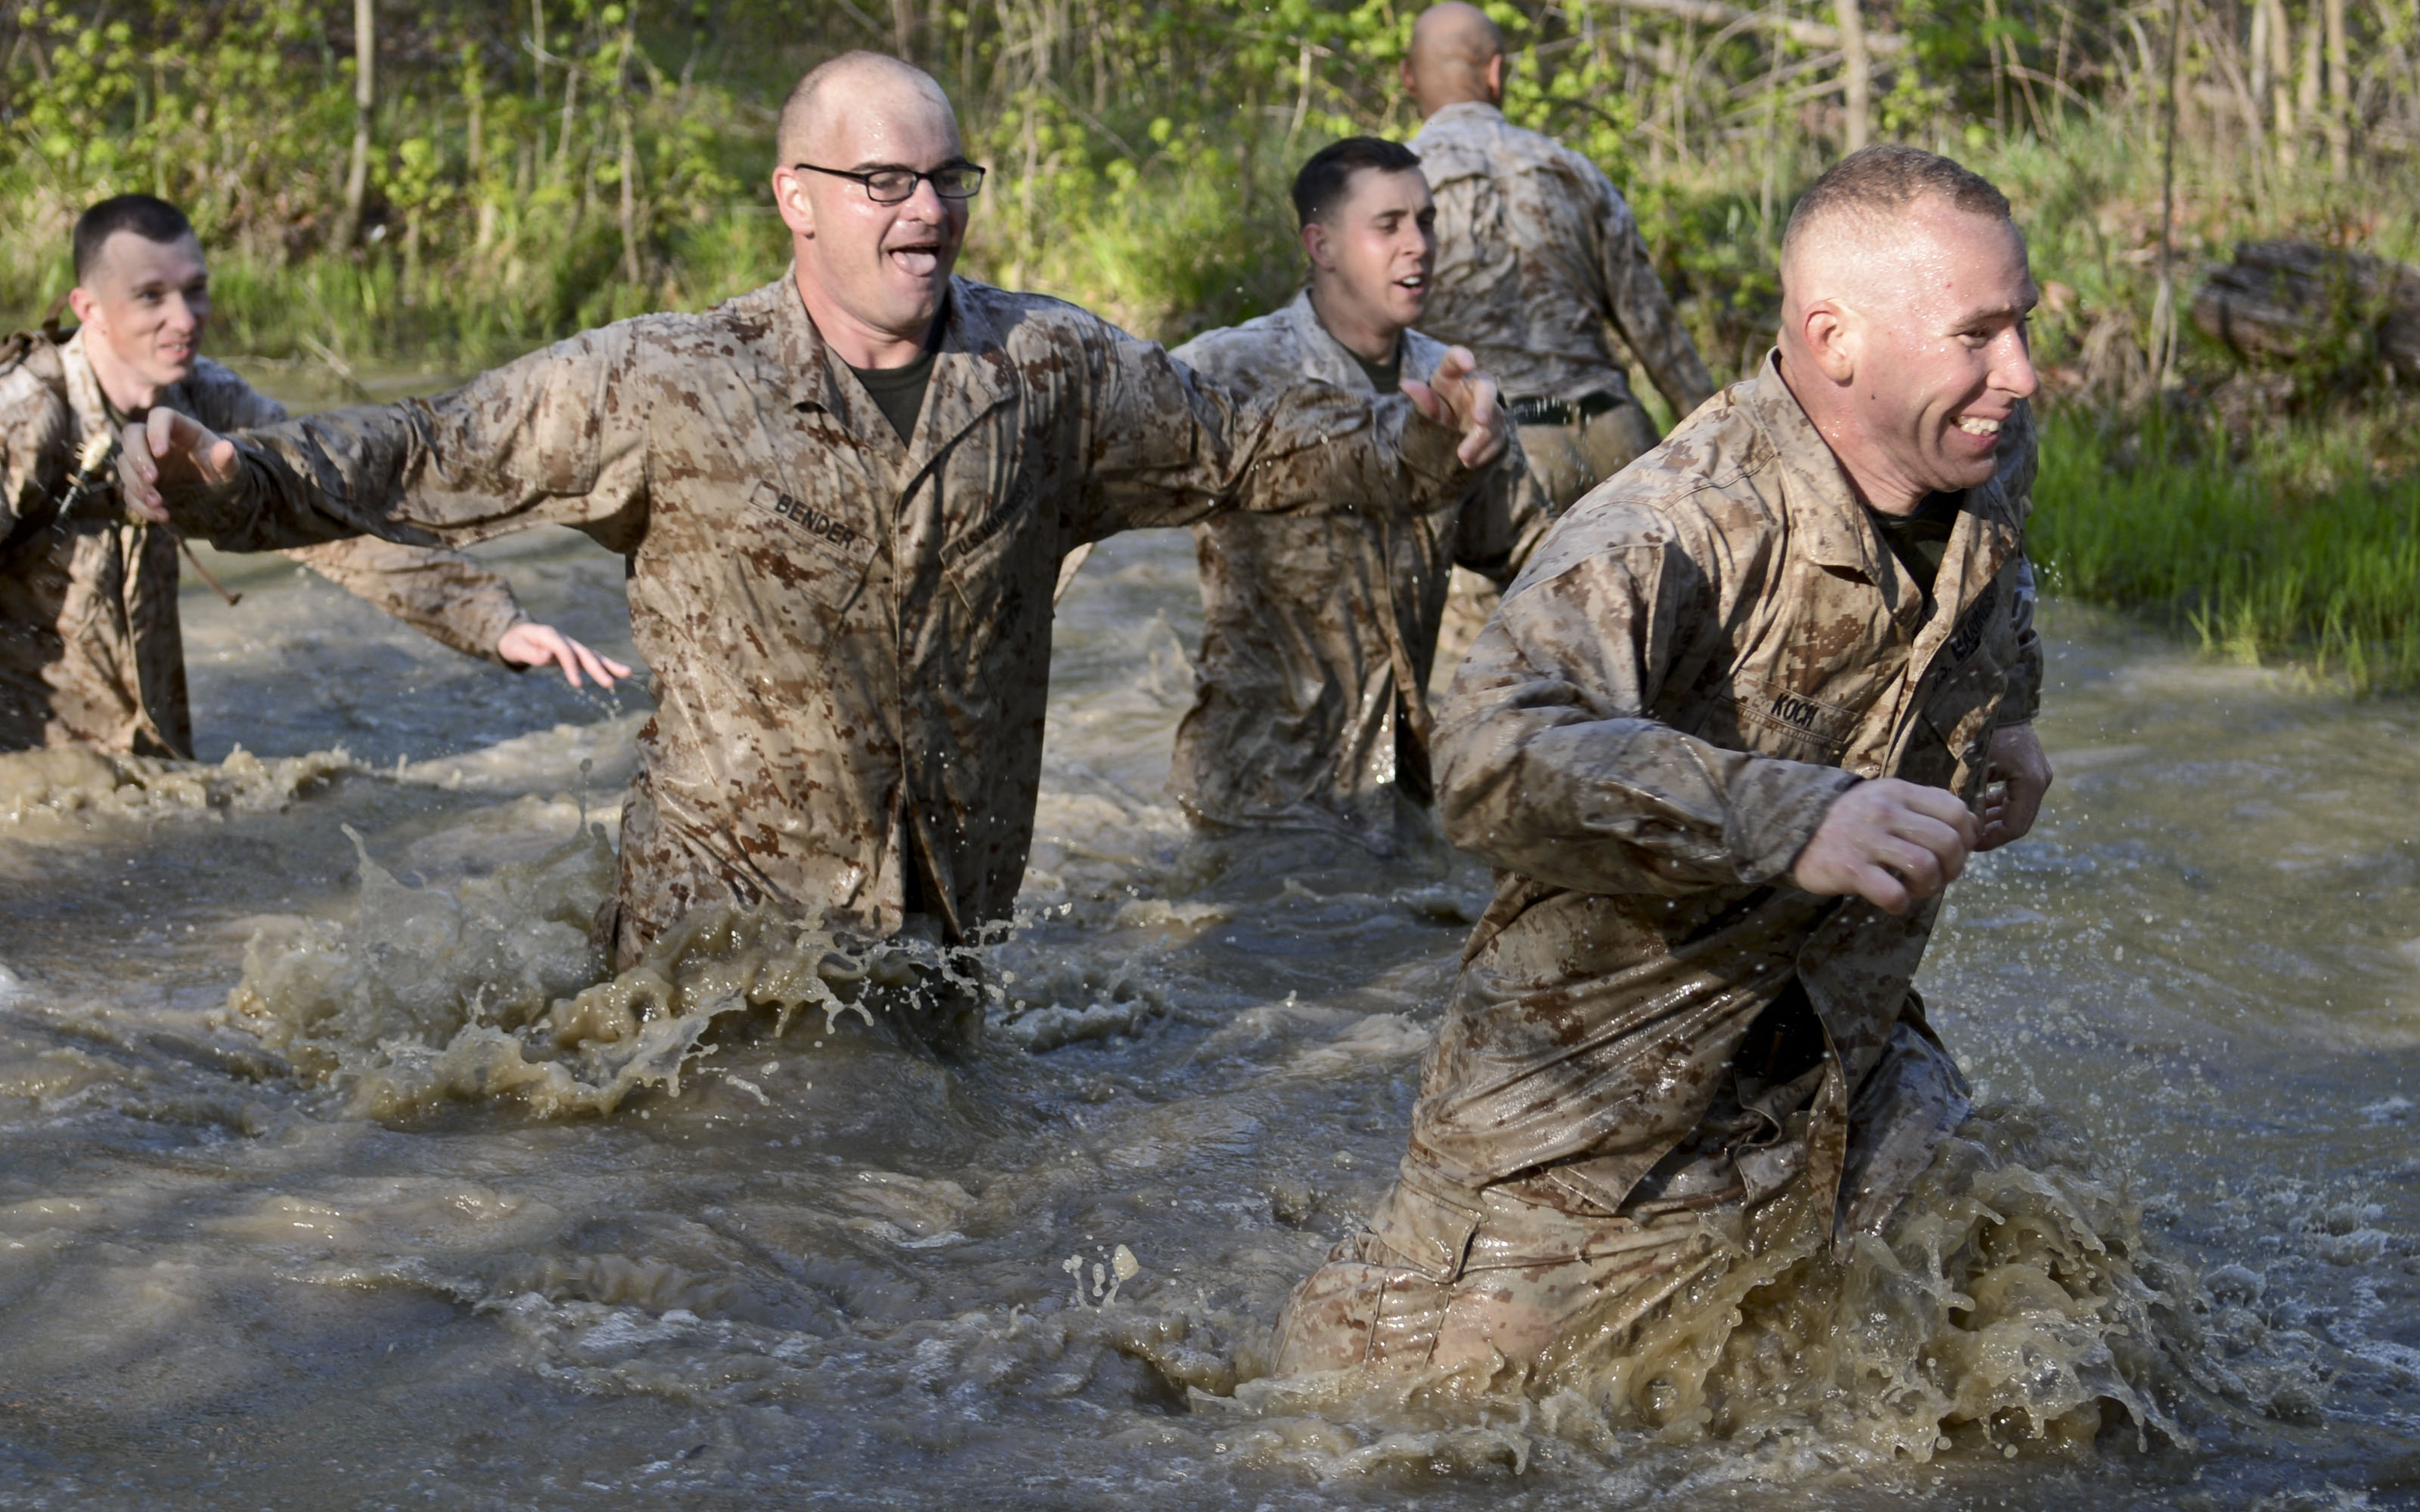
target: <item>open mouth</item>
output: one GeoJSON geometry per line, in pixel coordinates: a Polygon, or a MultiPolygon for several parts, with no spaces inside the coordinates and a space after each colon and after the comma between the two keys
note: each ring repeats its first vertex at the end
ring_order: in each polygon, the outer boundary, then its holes
{"type": "Polygon", "coordinates": [[[1959,418],[1955,427],[1966,434],[1986,439],[1995,439],[2000,432],[2003,424],[2002,420],[1973,416],[1959,418]]]}
{"type": "Polygon", "coordinates": [[[937,243],[915,243],[889,249],[888,255],[903,271],[919,278],[930,277],[939,269],[941,248],[937,243]]]}
{"type": "Polygon", "coordinates": [[[1413,292],[1424,292],[1428,285],[1428,277],[1423,274],[1412,274],[1394,281],[1398,286],[1413,292]]]}

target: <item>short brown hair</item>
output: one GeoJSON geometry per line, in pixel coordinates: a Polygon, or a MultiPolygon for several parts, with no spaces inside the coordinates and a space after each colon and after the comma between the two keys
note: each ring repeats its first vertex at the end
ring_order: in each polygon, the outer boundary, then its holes
{"type": "Polygon", "coordinates": [[[1346,198],[1352,175],[1363,168],[1386,172],[1418,171],[1421,160],[1404,144],[1370,136],[1347,137],[1322,148],[1303,164],[1292,185],[1292,197],[1300,225],[1322,220],[1346,198]]]}
{"type": "Polygon", "coordinates": [[[1871,217],[1905,209],[1922,198],[1939,198],[1960,211],[2004,221],[2013,220],[2009,203],[2004,193],[1987,179],[1947,157],[1906,146],[1879,144],[1847,155],[1821,175],[1795,204],[1781,242],[1784,260],[1815,224],[1837,216],[1871,217]]]}
{"type": "Polygon", "coordinates": [[[101,252],[111,236],[123,230],[158,244],[172,244],[196,236],[189,219],[172,204],[149,194],[131,193],[101,200],[85,210],[72,229],[71,245],[74,271],[79,284],[86,281],[100,260],[101,252]]]}

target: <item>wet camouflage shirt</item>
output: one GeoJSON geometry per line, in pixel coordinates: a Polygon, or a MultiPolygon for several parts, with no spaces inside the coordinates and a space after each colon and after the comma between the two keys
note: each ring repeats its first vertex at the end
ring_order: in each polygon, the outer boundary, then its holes
{"type": "MultiPolygon", "coordinates": [[[[1177,732],[1170,788],[1190,812],[1226,825],[1337,831],[1382,856],[1396,845],[1396,795],[1431,802],[1426,688],[1451,569],[1457,563],[1506,582],[1547,523],[1541,499],[1515,450],[1485,472],[1471,491],[1424,514],[1342,512],[1311,516],[1224,515],[1195,526],[1205,622],[1194,704],[1177,732]]],[[[1270,391],[1309,380],[1375,397],[1360,363],[1321,326],[1307,291],[1280,312],[1195,339],[1173,355],[1238,392],[1270,391]]],[[[1403,377],[1426,381],[1447,348],[1418,332],[1404,332],[1400,351],[1403,377]]]]}
{"type": "MultiPolygon", "coordinates": [[[[55,509],[88,442],[110,434],[110,415],[78,333],[57,346],[39,340],[0,383],[0,539],[11,543],[0,555],[0,751],[70,744],[153,756],[190,757],[193,744],[178,615],[179,551],[172,532],[123,522],[114,505],[114,472],[99,474],[100,509],[57,518],[55,509]]],[[[289,552],[294,559],[455,650],[494,661],[496,640],[525,617],[502,577],[458,554],[365,538],[289,552]]],[[[227,369],[204,358],[188,379],[165,392],[161,401],[219,429],[274,424],[286,411],[227,369]]]]}
{"type": "Polygon", "coordinates": [[[582,334],[432,401],[334,412],[245,437],[238,484],[170,499],[171,509],[224,546],[254,548],[365,530],[465,541],[548,520],[572,524],[627,558],[634,640],[653,671],[657,715],[639,735],[643,764],[623,824],[620,950],[625,958],[694,905],[738,899],[889,934],[921,913],[956,938],[1008,914],[1023,877],[1039,783],[1055,576],[1071,548],[1127,527],[1186,525],[1227,507],[1367,506],[1459,497],[1470,487],[1450,430],[1325,385],[1238,401],[1147,344],[1063,302],[955,280],[923,408],[906,445],[821,337],[788,278],[702,315],[653,315],[582,334]]]}
{"type": "MultiPolygon", "coordinates": [[[[1791,1152],[1825,1191],[1838,1189],[1855,1103],[1900,1024],[1939,900],[1897,918],[1860,900],[1813,897],[1789,883],[1789,870],[1836,796],[1858,779],[1893,776],[1979,798],[1994,729],[2032,717],[2041,671],[2023,537],[2036,457],[2031,421],[2022,409],[2007,429],[1998,476],[1965,494],[1930,611],[1770,361],[1562,517],[1532,556],[1456,677],[1438,727],[1439,808],[1450,839],[1500,868],[1498,894],[1475,933],[1415,1110],[1404,1188],[1472,1189],[1524,1177],[1609,1213],[1735,1089],[1729,1071],[1750,1026],[1794,980],[1822,1023],[1821,1073],[1771,1111],[1812,1110],[1804,1148],[1791,1152]]],[[[1419,1202],[1396,1203],[1394,1249],[1421,1252],[1419,1202]]]]}
{"type": "Polygon", "coordinates": [[[1713,383],[1655,271],[1625,199],[1589,159],[1540,133],[1513,126],[1493,106],[1467,101],[1436,110],[1413,142],[1436,206],[1437,257],[1422,327],[1440,340],[1469,347],[1510,396],[1573,400],[1599,391],[1627,397],[1626,368],[1606,341],[1610,322],[1677,414],[1685,416],[1714,391],[1713,383]]]}

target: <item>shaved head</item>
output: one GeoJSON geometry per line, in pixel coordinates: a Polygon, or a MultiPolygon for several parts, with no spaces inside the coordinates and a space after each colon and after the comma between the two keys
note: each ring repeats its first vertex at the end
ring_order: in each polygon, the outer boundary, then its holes
{"type": "MultiPolygon", "coordinates": [[[[939,84],[926,72],[890,55],[856,50],[837,55],[801,76],[783,102],[777,126],[777,153],[781,164],[824,161],[816,155],[828,151],[838,126],[849,116],[880,105],[917,114],[919,105],[945,116],[952,135],[957,131],[954,108],[939,84]]],[[[851,163],[827,163],[847,168],[851,163]]]]}
{"type": "Polygon", "coordinates": [[[1424,10],[1415,23],[1411,46],[1403,65],[1404,80],[1424,115],[1451,103],[1475,101],[1493,104],[1500,100],[1503,84],[1504,39],[1500,29],[1476,6],[1458,0],[1449,0],[1424,10]]]}
{"type": "Polygon", "coordinates": [[[1947,209],[2013,225],[2009,202],[1993,183],[1947,157],[1902,146],[1885,145],[1860,149],[1834,164],[1801,196],[1788,223],[1779,255],[1785,302],[1795,293],[1804,303],[1830,297],[1810,287],[1810,281],[1829,283],[1884,275],[1892,259],[1886,254],[1908,244],[1902,230],[1920,205],[1929,202],[1947,209]]]}

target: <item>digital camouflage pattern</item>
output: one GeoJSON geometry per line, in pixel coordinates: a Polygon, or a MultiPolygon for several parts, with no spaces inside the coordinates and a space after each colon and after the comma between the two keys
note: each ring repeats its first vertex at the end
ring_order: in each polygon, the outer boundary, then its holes
{"type": "Polygon", "coordinates": [[[1421,326],[1438,339],[1470,347],[1509,396],[1574,400],[1595,392],[1628,397],[1625,368],[1606,339],[1608,321],[1679,416],[1686,416],[1714,392],[1714,384],[1657,276],[1625,199],[1589,159],[1540,133],[1513,126],[1494,106],[1469,101],[1437,109],[1412,142],[1436,205],[1437,256],[1421,326]]]}
{"type": "MultiPolygon", "coordinates": [[[[1568,1268],[1638,1246],[1637,1223],[1665,1211],[1735,1211],[1802,1181],[1840,1235],[1879,1227],[1966,1107],[1963,1085],[1909,989],[1938,911],[1937,898],[1896,918],[1861,900],[1815,897],[1790,884],[1789,870],[1837,795],[1858,779],[1892,776],[1980,800],[1994,730],[2034,716],[2042,668],[2023,539],[2036,457],[2029,414],[2009,423],[1996,478],[1967,493],[1931,601],[1900,565],[1770,360],[1558,522],[1510,590],[1454,681],[1437,733],[1441,815],[1450,840],[1498,867],[1499,890],[1470,941],[1461,979],[1427,1062],[1399,1181],[1369,1223],[1294,1299],[1284,1343],[1295,1368],[1369,1350],[1381,1292],[1444,1304],[1454,1288],[1486,1287],[1548,1312],[1590,1292],[1568,1268]]],[[[1621,1270],[1613,1294],[1637,1300],[1656,1275],[1621,1270]]]]}
{"type": "MultiPolygon", "coordinates": [[[[96,455],[113,440],[109,412],[78,332],[58,345],[34,337],[18,363],[0,379],[0,752],[72,744],[115,752],[184,758],[193,748],[178,601],[180,550],[167,529],[126,522],[115,501],[115,471],[95,467],[84,503],[63,517],[59,509],[88,450],[96,455]]],[[[503,578],[460,554],[364,538],[288,552],[288,556],[457,651],[501,663],[493,649],[504,632],[526,618],[503,578]]],[[[191,378],[166,391],[161,402],[223,430],[282,422],[286,411],[222,365],[200,358],[191,378]]]]}
{"type": "MultiPolygon", "coordinates": [[[[1679,417],[1686,417],[1714,392],[1714,384],[1655,270],[1626,200],[1591,161],[1548,137],[1512,125],[1492,105],[1466,101],[1437,109],[1413,142],[1436,206],[1437,254],[1422,326],[1439,339],[1471,348],[1510,396],[1566,400],[1605,393],[1622,401],[1610,410],[1564,424],[1522,425],[1521,445],[1552,511],[1559,512],[1656,443],[1655,426],[1631,393],[1624,362],[1606,339],[1609,323],[1679,417]]],[[[1455,574],[1440,640],[1440,676],[1449,678],[1496,606],[1495,586],[1467,572],[1455,574]]]]}
{"type": "Polygon", "coordinates": [[[333,412],[245,437],[236,483],[171,496],[176,517],[226,547],[251,549],[372,530],[420,540],[472,541],[547,520],[569,524],[627,557],[634,640],[652,671],[657,715],[640,733],[642,765],[624,815],[615,953],[625,965],[687,911],[709,903],[762,904],[882,936],[926,927],[954,942],[1009,914],[1024,874],[1040,775],[1054,581],[1070,549],[1125,528],[1187,525],[1226,507],[1433,508],[1469,490],[1454,431],[1324,384],[1238,401],[1146,344],[1064,302],[954,280],[923,409],[907,445],[816,331],[788,277],[702,315],[651,315],[579,335],[429,401],[333,412]]]}
{"type": "MultiPolygon", "coordinates": [[[[1511,449],[1466,493],[1427,512],[1342,512],[1311,516],[1224,515],[1195,525],[1204,617],[1195,702],[1177,731],[1170,788],[1191,815],[1231,826],[1314,828],[1342,835],[1383,856],[1397,847],[1397,802],[1432,803],[1426,691],[1450,572],[1457,563],[1506,583],[1543,532],[1548,518],[1516,449],[1511,449]]],[[[1307,291],[1278,313],[1199,337],[1173,353],[1179,361],[1239,392],[1277,391],[1311,380],[1376,398],[1361,365],[1322,327],[1307,291]]],[[[1402,376],[1425,382],[1448,348],[1414,330],[1402,334],[1402,376]]]]}

